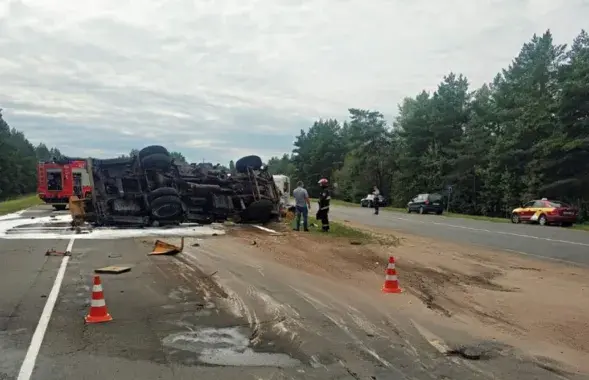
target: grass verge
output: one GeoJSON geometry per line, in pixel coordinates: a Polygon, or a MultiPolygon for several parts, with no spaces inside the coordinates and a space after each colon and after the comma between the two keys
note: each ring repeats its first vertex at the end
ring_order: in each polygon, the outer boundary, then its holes
{"type": "MultiPolygon", "coordinates": [[[[335,199],[331,199],[330,205],[334,205],[351,207],[360,207],[360,204],[353,203],[335,199]]],[[[312,205],[316,205],[318,201],[319,200],[315,198],[311,198],[311,201],[312,205]]]]}
{"type": "MultiPolygon", "coordinates": [[[[313,217],[309,217],[309,230],[312,235],[318,235],[349,240],[350,244],[358,245],[370,243],[374,243],[382,245],[395,246],[399,245],[400,241],[396,236],[389,234],[384,235],[371,232],[369,229],[359,228],[347,225],[341,222],[330,220],[330,230],[327,234],[321,231],[321,221],[313,217]]],[[[288,225],[289,229],[293,229],[296,225],[296,219],[292,219],[291,221],[285,220],[285,223],[288,225]]]]}
{"type": "Polygon", "coordinates": [[[0,202],[0,215],[4,215],[25,209],[33,206],[38,205],[43,203],[36,194],[28,195],[20,197],[10,200],[0,202]]]}
{"type": "MultiPolygon", "coordinates": [[[[510,219],[506,218],[493,217],[478,215],[461,214],[448,212],[443,212],[443,216],[458,218],[463,218],[467,219],[480,220],[501,223],[510,223],[510,219]]],[[[390,208],[384,208],[389,210],[406,213],[408,209],[402,208],[394,208],[388,207],[390,208]]]]}
{"type": "MultiPolygon", "coordinates": [[[[365,232],[345,225],[341,223],[332,221],[330,219],[330,230],[328,234],[323,233],[321,227],[321,221],[313,217],[309,216],[308,222],[309,226],[309,231],[314,234],[321,234],[327,236],[345,238],[352,240],[358,240],[366,242],[372,239],[372,236],[365,232]]],[[[290,221],[286,221],[291,229],[296,227],[296,218],[294,218],[290,221]]],[[[302,231],[302,224],[301,229],[302,231]]]]}
{"type": "MultiPolygon", "coordinates": [[[[507,218],[494,217],[478,215],[461,214],[448,212],[444,212],[443,216],[454,218],[470,219],[475,220],[487,221],[497,223],[511,223],[511,219],[507,218]]],[[[589,231],[589,224],[576,224],[569,228],[580,230],[589,231]]],[[[408,211],[404,208],[396,208],[388,207],[382,209],[405,213],[408,211]]]]}

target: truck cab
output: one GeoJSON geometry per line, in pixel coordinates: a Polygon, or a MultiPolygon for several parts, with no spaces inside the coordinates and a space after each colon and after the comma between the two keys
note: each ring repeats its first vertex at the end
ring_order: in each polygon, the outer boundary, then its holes
{"type": "Polygon", "coordinates": [[[38,197],[46,203],[51,205],[57,210],[65,210],[71,196],[75,195],[82,199],[90,196],[91,190],[89,175],[86,169],[86,163],[82,160],[65,160],[63,161],[39,162],[37,166],[38,181],[37,188],[38,197]]]}
{"type": "Polygon", "coordinates": [[[280,201],[281,207],[288,207],[290,200],[291,189],[290,182],[290,178],[285,175],[278,174],[272,176],[277,188],[280,193],[280,201]]]}

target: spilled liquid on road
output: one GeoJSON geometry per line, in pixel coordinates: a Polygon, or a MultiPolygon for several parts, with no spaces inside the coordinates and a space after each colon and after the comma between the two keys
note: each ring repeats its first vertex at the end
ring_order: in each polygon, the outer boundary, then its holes
{"type": "Polygon", "coordinates": [[[70,226],[72,219],[70,214],[60,214],[35,218],[24,217],[22,212],[0,216],[0,239],[111,239],[156,236],[173,236],[196,237],[219,235],[226,233],[221,227],[214,227],[188,224],[170,228],[115,228],[101,227],[97,228],[83,227],[78,234],[70,226]]]}
{"type": "Polygon", "coordinates": [[[230,327],[228,328],[204,328],[193,331],[171,334],[163,339],[164,346],[180,350],[192,352],[198,355],[198,361],[205,364],[228,366],[253,366],[276,367],[286,368],[287,367],[295,367],[301,365],[300,361],[282,353],[255,352],[250,346],[250,342],[247,336],[250,335],[248,329],[237,327],[230,327]]]}

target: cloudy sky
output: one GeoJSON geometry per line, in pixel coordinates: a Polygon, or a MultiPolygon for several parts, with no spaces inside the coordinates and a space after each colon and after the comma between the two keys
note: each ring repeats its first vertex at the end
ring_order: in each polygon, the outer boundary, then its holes
{"type": "Polygon", "coordinates": [[[589,0],[171,0],[0,0],[0,107],[10,125],[24,132],[34,144],[42,141],[72,155],[110,156],[128,152],[132,148],[157,143],[182,152],[190,159],[223,162],[254,153],[266,158],[291,150],[294,135],[320,117],[346,117],[347,107],[379,109],[391,120],[399,103],[405,95],[414,95],[422,89],[434,89],[442,76],[452,70],[463,73],[477,86],[490,79],[516,55],[522,44],[534,34],[550,28],[558,42],[569,43],[589,19],[589,0]]]}

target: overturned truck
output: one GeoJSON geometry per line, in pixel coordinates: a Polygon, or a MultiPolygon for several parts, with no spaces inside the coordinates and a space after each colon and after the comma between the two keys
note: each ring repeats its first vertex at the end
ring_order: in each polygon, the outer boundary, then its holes
{"type": "Polygon", "coordinates": [[[70,201],[70,209],[76,221],[83,220],[97,225],[110,226],[158,226],[188,223],[208,224],[232,219],[239,223],[257,222],[264,223],[279,218],[280,196],[272,177],[263,165],[259,156],[246,156],[236,162],[234,175],[211,164],[191,164],[175,161],[164,146],[148,146],[132,157],[108,159],[87,159],[87,165],[92,191],[85,199],[70,201]]]}

